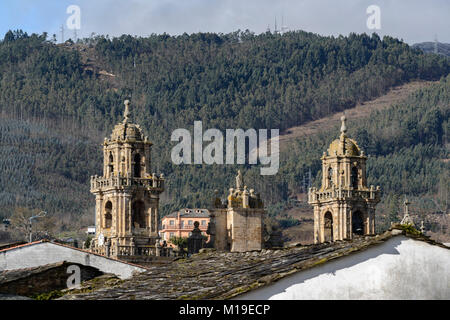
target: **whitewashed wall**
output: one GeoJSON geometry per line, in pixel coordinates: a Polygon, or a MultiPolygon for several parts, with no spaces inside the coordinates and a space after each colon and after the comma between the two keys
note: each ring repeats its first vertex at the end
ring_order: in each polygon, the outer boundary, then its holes
{"type": "Polygon", "coordinates": [[[134,272],[141,272],[146,270],[146,269],[126,263],[68,247],[63,246],[49,242],[43,242],[14,248],[0,252],[0,271],[35,267],[64,261],[77,263],[88,266],[94,267],[105,273],[111,273],[115,274],[122,279],[130,278],[134,272]]]}
{"type": "Polygon", "coordinates": [[[402,236],[396,236],[381,244],[360,252],[325,263],[308,270],[302,271],[278,281],[273,284],[250,292],[237,297],[237,299],[292,299],[296,300],[309,299],[337,299],[341,300],[352,299],[450,299],[450,250],[402,236]]]}

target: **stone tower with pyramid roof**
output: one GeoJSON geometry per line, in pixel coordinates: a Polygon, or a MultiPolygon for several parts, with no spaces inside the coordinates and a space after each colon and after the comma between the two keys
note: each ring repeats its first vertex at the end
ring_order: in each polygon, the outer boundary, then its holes
{"type": "Polygon", "coordinates": [[[375,206],[380,200],[380,188],[372,186],[367,187],[366,172],[366,162],[367,158],[354,140],[346,136],[346,120],[345,115],[340,118],[342,122],[340,137],[332,142],[327,151],[322,154],[322,180],[320,189],[310,188],[308,195],[308,201],[314,208],[314,242],[319,243],[338,240],[351,239],[356,235],[368,235],[375,234],[375,206]]]}
{"type": "Polygon", "coordinates": [[[150,255],[154,251],[155,243],[158,238],[159,198],[164,189],[164,178],[162,174],[158,176],[152,172],[151,149],[152,144],[143,133],[139,125],[130,123],[129,101],[125,100],[124,120],[115,126],[110,137],[104,139],[103,148],[103,176],[91,176],[91,192],[96,196],[96,207],[95,212],[96,234],[91,245],[91,250],[98,253],[116,257],[123,256],[150,255]]]}

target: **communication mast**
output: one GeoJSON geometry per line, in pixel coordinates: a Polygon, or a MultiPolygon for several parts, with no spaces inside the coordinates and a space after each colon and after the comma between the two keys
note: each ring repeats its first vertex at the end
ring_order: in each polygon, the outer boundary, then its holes
{"type": "Polygon", "coordinates": [[[282,19],[281,30],[281,34],[283,34],[287,31],[289,30],[288,25],[287,27],[284,23],[284,15],[282,15],[282,19]]]}
{"type": "Polygon", "coordinates": [[[64,43],[64,25],[61,25],[60,32],[61,30],[61,42],[64,43]]]}

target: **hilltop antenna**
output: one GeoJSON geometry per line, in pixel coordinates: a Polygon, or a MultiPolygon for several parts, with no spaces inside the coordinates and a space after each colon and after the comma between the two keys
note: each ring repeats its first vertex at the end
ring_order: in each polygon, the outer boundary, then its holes
{"type": "Polygon", "coordinates": [[[78,29],[74,28],[74,41],[76,44],[77,40],[77,30],[78,29]]]}
{"type": "Polygon", "coordinates": [[[276,15],[275,17],[275,26],[274,33],[277,34],[278,32],[277,28],[277,24],[276,15]]]}
{"type": "Polygon", "coordinates": [[[281,34],[285,34],[283,33],[288,30],[290,29],[284,24],[284,15],[282,15],[281,30],[281,34]]]}
{"type": "Polygon", "coordinates": [[[61,42],[64,43],[64,25],[61,25],[60,32],[61,30],[61,42]]]}

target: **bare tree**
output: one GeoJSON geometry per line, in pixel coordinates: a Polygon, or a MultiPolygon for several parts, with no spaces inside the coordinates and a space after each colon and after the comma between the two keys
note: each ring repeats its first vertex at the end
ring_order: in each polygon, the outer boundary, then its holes
{"type": "Polygon", "coordinates": [[[17,207],[14,212],[10,219],[11,221],[11,230],[15,238],[24,240],[28,241],[39,240],[45,238],[50,238],[55,228],[55,224],[54,217],[48,216],[45,215],[44,211],[38,210],[33,210],[28,208],[22,207],[17,207]],[[35,220],[36,218],[40,218],[39,220],[35,220]]]}

